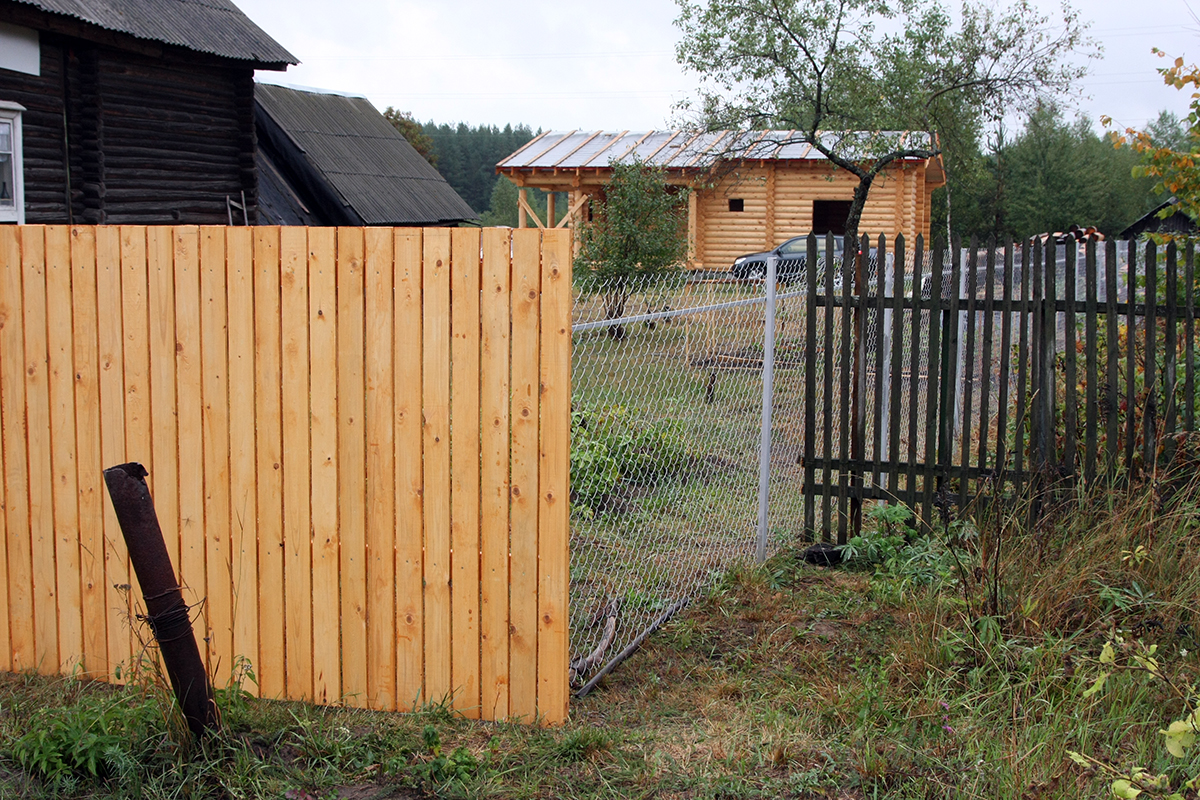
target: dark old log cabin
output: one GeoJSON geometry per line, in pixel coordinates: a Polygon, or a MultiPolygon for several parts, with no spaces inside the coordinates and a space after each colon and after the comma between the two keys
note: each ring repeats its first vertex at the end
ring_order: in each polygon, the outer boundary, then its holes
{"type": "Polygon", "coordinates": [[[254,224],[257,220],[257,172],[255,164],[254,69],[283,70],[298,61],[227,0],[0,0],[0,222],[91,224],[254,224]]]}

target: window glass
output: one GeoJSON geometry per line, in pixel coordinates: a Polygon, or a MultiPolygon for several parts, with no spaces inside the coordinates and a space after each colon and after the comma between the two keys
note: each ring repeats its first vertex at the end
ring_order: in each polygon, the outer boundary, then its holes
{"type": "Polygon", "coordinates": [[[6,120],[0,120],[0,206],[12,208],[15,204],[14,189],[13,154],[13,146],[12,123],[6,120]]]}

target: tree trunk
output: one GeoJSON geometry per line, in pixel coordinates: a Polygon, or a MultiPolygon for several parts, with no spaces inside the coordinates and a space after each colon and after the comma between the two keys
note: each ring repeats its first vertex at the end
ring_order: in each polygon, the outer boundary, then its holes
{"type": "Polygon", "coordinates": [[[844,236],[847,242],[858,242],[858,230],[862,214],[874,176],[868,175],[861,177],[856,187],[849,212],[846,220],[844,236]]]}

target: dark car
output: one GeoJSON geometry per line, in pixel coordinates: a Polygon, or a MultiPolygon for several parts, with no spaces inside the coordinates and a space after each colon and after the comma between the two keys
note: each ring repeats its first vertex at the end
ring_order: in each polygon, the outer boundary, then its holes
{"type": "MultiPolygon", "coordinates": [[[[790,239],[779,245],[774,250],[744,255],[736,259],[730,269],[732,276],[741,280],[764,280],[767,270],[767,258],[772,255],[778,256],[777,274],[779,281],[786,284],[802,279],[806,276],[805,268],[807,263],[808,237],[802,236],[790,239]]],[[[826,241],[824,237],[817,237],[818,269],[824,265],[826,241]]],[[[842,255],[843,241],[840,237],[835,237],[833,256],[834,263],[840,263],[842,255]]]]}

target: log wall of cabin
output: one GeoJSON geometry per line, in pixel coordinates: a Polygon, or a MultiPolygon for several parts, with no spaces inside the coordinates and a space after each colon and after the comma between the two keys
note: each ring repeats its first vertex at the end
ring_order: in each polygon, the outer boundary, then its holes
{"type": "Polygon", "coordinates": [[[224,224],[229,221],[226,198],[240,202],[244,190],[249,224],[257,221],[257,183],[253,97],[253,71],[247,66],[169,48],[161,57],[124,51],[42,32],[40,77],[0,69],[0,99],[18,102],[27,109],[22,116],[26,222],[31,223],[136,224],[174,223],[224,224]]]}
{"type": "MultiPolygon", "coordinates": [[[[789,238],[810,233],[813,222],[813,204],[815,200],[851,200],[857,180],[847,172],[832,170],[825,162],[779,163],[741,167],[728,173],[713,188],[700,189],[693,218],[699,229],[694,232],[696,242],[694,268],[725,270],[739,255],[768,249],[789,238]],[[743,211],[729,210],[729,199],[743,199],[743,211]]],[[[918,232],[928,236],[931,189],[925,188],[925,164],[907,164],[885,172],[875,179],[860,221],[859,233],[876,237],[881,233],[890,238],[902,232],[910,241],[918,232]]]]}

